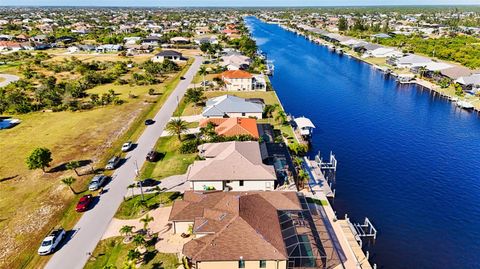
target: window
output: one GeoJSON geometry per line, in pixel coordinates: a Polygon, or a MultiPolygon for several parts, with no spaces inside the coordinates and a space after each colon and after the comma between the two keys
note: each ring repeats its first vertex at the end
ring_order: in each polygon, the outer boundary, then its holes
{"type": "Polygon", "coordinates": [[[238,263],[238,268],[245,268],[245,261],[243,260],[239,260],[238,263]]]}
{"type": "Polygon", "coordinates": [[[266,268],[266,260],[260,260],[259,265],[260,268],[266,268]]]}
{"type": "Polygon", "coordinates": [[[239,186],[244,186],[244,181],[242,180],[239,181],[239,186]]]}
{"type": "Polygon", "coordinates": [[[242,116],[245,116],[246,114],[247,113],[242,113],[242,116]]]}

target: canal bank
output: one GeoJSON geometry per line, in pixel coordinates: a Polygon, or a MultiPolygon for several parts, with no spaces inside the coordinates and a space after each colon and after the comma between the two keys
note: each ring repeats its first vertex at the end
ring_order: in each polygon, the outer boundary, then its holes
{"type": "Polygon", "coordinates": [[[480,210],[475,205],[479,203],[480,177],[476,171],[480,163],[480,122],[476,114],[467,112],[440,98],[413,85],[399,85],[392,79],[361,62],[329,52],[327,48],[312,43],[275,25],[263,23],[253,18],[246,19],[259,46],[275,64],[275,75],[271,78],[272,84],[286,111],[294,115],[307,115],[317,127],[312,142],[312,155],[318,151],[327,152],[333,149],[339,158],[342,168],[338,170],[336,183],[337,195],[332,204],[338,216],[348,213],[351,218],[358,221],[367,216],[371,218],[379,230],[379,236],[371,252],[372,261],[387,268],[463,268],[479,266],[477,257],[473,253],[480,251],[478,243],[480,236],[477,226],[480,221],[480,210]],[[454,195],[455,199],[445,199],[454,195]]]}
{"type": "MultiPolygon", "coordinates": [[[[416,84],[416,85],[431,91],[439,96],[457,104],[459,107],[461,97],[448,92],[448,89],[443,89],[438,85],[423,78],[419,78],[414,74],[408,71],[397,69],[395,71],[391,71],[392,66],[381,66],[371,61],[372,58],[363,58],[358,55],[350,48],[342,46],[336,51],[333,43],[323,39],[313,37],[314,33],[304,29],[300,30],[294,29],[284,25],[279,24],[279,26],[286,30],[301,36],[316,44],[325,46],[339,54],[345,55],[354,59],[365,63],[382,72],[392,76],[400,83],[409,84],[416,84]],[[407,82],[402,82],[400,77],[404,76],[413,77],[407,82]]],[[[480,113],[480,102],[474,100],[473,110],[480,113]]],[[[464,98],[463,102],[469,102],[464,98]]]]}

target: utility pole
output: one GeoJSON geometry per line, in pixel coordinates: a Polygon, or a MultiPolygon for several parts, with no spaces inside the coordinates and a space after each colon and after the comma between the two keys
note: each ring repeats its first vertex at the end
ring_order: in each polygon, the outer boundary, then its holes
{"type": "MultiPolygon", "coordinates": [[[[138,164],[136,160],[135,161],[135,166],[136,170],[135,168],[136,179],[138,180],[139,178],[139,173],[138,164]]],[[[144,201],[144,196],[143,189],[141,181],[137,181],[139,182],[139,184],[141,195],[142,201],[144,201]]]]}

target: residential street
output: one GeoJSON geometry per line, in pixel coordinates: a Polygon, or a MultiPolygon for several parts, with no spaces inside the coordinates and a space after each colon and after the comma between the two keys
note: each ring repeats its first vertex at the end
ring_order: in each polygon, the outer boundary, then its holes
{"type": "Polygon", "coordinates": [[[12,82],[14,82],[20,79],[19,77],[15,75],[5,74],[0,74],[0,78],[6,79],[0,82],[0,88],[6,86],[12,82]]]}
{"type": "Polygon", "coordinates": [[[195,57],[195,61],[179,83],[160,110],[154,118],[155,123],[147,127],[143,133],[137,141],[138,145],[135,149],[127,154],[125,163],[114,172],[111,182],[104,189],[105,193],[101,195],[97,204],[90,210],[86,212],[75,226],[64,244],[53,256],[45,268],[54,269],[60,269],[67,268],[72,269],[83,268],[89,257],[89,253],[93,251],[105,231],[127,192],[127,186],[131,184],[135,177],[136,161],[140,169],[145,161],[145,156],[154,146],[166,125],[186,91],[194,76],[197,72],[202,62],[202,57],[195,57]]]}

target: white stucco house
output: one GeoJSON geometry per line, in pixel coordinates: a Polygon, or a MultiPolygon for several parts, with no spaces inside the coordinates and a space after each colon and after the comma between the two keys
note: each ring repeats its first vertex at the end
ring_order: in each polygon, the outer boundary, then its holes
{"type": "Polygon", "coordinates": [[[262,119],[264,106],[262,103],[255,102],[242,98],[231,95],[225,95],[217,97],[207,100],[205,108],[203,109],[202,116],[205,118],[246,118],[250,117],[253,118],[262,119]]]}
{"type": "Polygon", "coordinates": [[[183,56],[182,53],[172,50],[162,50],[162,51],[158,53],[153,57],[151,58],[152,62],[162,62],[166,59],[177,62],[177,61],[181,61],[183,60],[183,56]]]}

